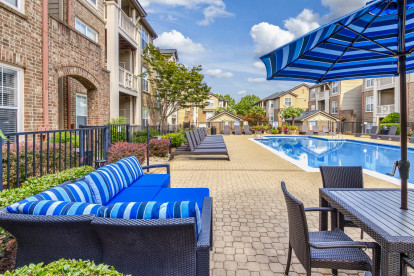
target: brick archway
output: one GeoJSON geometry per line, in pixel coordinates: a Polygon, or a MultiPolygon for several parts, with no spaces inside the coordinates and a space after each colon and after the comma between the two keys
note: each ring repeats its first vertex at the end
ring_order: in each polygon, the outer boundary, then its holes
{"type": "Polygon", "coordinates": [[[99,83],[97,79],[90,73],[86,70],[80,67],[70,66],[65,66],[58,69],[56,75],[56,79],[58,79],[62,77],[69,76],[77,80],[88,90],[97,90],[99,85],[97,84],[99,83]]]}

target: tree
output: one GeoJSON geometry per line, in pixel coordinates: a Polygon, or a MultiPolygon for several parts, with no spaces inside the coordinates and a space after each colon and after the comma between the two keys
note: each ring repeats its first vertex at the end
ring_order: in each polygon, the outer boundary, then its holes
{"type": "Polygon", "coordinates": [[[246,116],[251,109],[252,109],[254,104],[260,101],[260,98],[254,95],[247,95],[243,97],[242,97],[240,101],[234,106],[235,111],[236,109],[237,114],[242,116],[246,116]]]}
{"type": "Polygon", "coordinates": [[[223,95],[217,94],[217,96],[218,96],[226,100],[227,100],[227,106],[230,108],[234,109],[235,103],[235,99],[233,98],[228,94],[223,95]]]}
{"type": "Polygon", "coordinates": [[[214,115],[220,114],[221,112],[225,111],[235,115],[237,115],[235,110],[233,108],[229,107],[225,108],[224,107],[220,107],[218,108],[214,111],[214,115]]]}
{"type": "Polygon", "coordinates": [[[153,45],[149,44],[144,51],[144,59],[145,65],[149,67],[146,74],[148,74],[148,81],[156,88],[157,94],[147,97],[149,109],[157,114],[162,125],[166,125],[167,118],[179,109],[191,107],[203,108],[206,106],[205,102],[209,97],[210,88],[203,80],[205,76],[201,74],[202,66],[195,66],[189,69],[184,65],[170,60],[165,56],[153,45]]]}
{"type": "Polygon", "coordinates": [[[279,112],[279,115],[285,119],[292,118],[291,125],[293,126],[295,122],[295,118],[298,117],[300,117],[305,110],[304,108],[290,106],[283,109],[279,112]]]}
{"type": "Polygon", "coordinates": [[[253,106],[248,112],[246,116],[243,116],[243,120],[246,121],[248,121],[251,126],[255,126],[261,124],[259,123],[264,123],[268,122],[268,118],[264,109],[260,107],[256,106],[253,106]]]}

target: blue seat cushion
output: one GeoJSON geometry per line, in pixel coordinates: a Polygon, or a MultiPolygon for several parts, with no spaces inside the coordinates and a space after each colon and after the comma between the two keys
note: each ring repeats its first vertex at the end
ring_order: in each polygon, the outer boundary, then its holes
{"type": "Polygon", "coordinates": [[[168,188],[170,184],[170,175],[168,174],[147,174],[142,176],[130,185],[130,187],[155,187],[168,188]]]}
{"type": "Polygon", "coordinates": [[[188,201],[196,201],[201,211],[204,197],[209,197],[209,188],[169,188],[167,189],[162,189],[156,196],[153,200],[159,202],[165,202],[188,201]]]}
{"type": "Polygon", "coordinates": [[[201,229],[201,220],[200,211],[196,201],[191,201],[165,202],[165,203],[153,201],[148,202],[133,202],[117,203],[109,205],[105,211],[105,217],[110,218],[135,219],[159,219],[182,218],[194,217],[196,220],[196,227],[197,237],[201,229]]]}
{"type": "Polygon", "coordinates": [[[18,206],[18,213],[22,214],[39,215],[90,215],[104,216],[105,211],[107,207],[101,205],[77,202],[54,201],[50,200],[44,200],[40,201],[27,202],[22,204],[18,206]]]}
{"type": "Polygon", "coordinates": [[[158,194],[161,189],[160,187],[129,187],[124,189],[121,192],[104,205],[108,206],[117,203],[133,202],[137,202],[152,201],[157,194],[158,194]]]}

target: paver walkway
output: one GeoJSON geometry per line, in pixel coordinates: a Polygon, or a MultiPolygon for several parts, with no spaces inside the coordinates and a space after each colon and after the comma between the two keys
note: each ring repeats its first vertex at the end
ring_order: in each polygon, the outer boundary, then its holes
{"type": "MultiPolygon", "coordinates": [[[[233,136],[224,136],[230,153],[231,161],[219,159],[213,160],[201,157],[190,157],[180,156],[175,158],[171,163],[172,187],[208,187],[213,198],[214,236],[214,249],[211,255],[211,275],[283,275],[287,257],[288,233],[287,213],[284,200],[280,186],[280,181],[285,181],[290,192],[307,206],[318,206],[318,190],[322,185],[320,173],[307,173],[247,139],[249,136],[233,136]]],[[[384,188],[397,186],[370,176],[364,175],[365,186],[369,188],[374,187],[384,188]]],[[[290,275],[304,275],[304,270],[294,256],[290,275]]],[[[311,231],[317,230],[318,224],[317,214],[308,214],[308,223],[311,231]]],[[[348,229],[345,231],[355,239],[358,239],[360,231],[356,229],[348,229]]],[[[313,270],[312,275],[331,275],[330,270],[313,270]]],[[[359,275],[355,272],[350,272],[342,271],[341,275],[359,275]]]]}

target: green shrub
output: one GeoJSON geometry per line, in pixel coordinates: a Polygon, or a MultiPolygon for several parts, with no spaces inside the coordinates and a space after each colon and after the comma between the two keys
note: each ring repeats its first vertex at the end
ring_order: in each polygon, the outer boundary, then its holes
{"type": "Polygon", "coordinates": [[[35,195],[48,189],[63,183],[70,180],[72,181],[77,179],[95,170],[94,168],[89,166],[84,166],[82,167],[74,168],[52,174],[46,175],[39,177],[34,177],[29,179],[23,183],[21,187],[7,190],[3,190],[0,194],[0,209],[10,205],[31,196],[35,195]]]}
{"type": "Polygon", "coordinates": [[[273,134],[277,134],[280,132],[276,129],[272,129],[271,132],[273,134]]]}
{"type": "Polygon", "coordinates": [[[187,141],[184,134],[180,132],[178,133],[170,133],[162,136],[163,139],[170,139],[171,143],[171,146],[176,148],[182,145],[182,144],[187,142],[187,141]]]}
{"type": "MultiPolygon", "coordinates": [[[[148,136],[147,134],[147,130],[140,130],[142,131],[137,131],[133,132],[132,137],[132,142],[135,143],[146,143],[147,141],[148,136]]],[[[157,129],[153,128],[149,128],[149,133],[150,137],[158,137],[159,133],[157,129]]]]}
{"type": "Polygon", "coordinates": [[[298,127],[296,126],[289,126],[289,130],[298,130],[298,127]]]}
{"type": "Polygon", "coordinates": [[[382,119],[380,123],[382,124],[389,123],[400,123],[400,114],[396,112],[392,113],[391,113],[387,115],[384,119],[382,119]]]}
{"type": "Polygon", "coordinates": [[[400,124],[398,123],[381,123],[379,126],[379,132],[380,134],[383,127],[388,127],[386,128],[391,129],[389,128],[393,126],[397,126],[396,136],[397,135],[401,134],[400,133],[400,124]]]}
{"type": "Polygon", "coordinates": [[[56,144],[59,144],[59,141],[62,145],[66,144],[68,148],[71,144],[73,149],[73,147],[79,147],[79,134],[75,135],[75,133],[73,132],[69,132],[69,131],[64,133],[60,132],[55,134],[55,137],[53,137],[53,134],[49,134],[49,137],[51,137],[50,142],[52,145],[55,141],[56,144]]]}
{"type": "Polygon", "coordinates": [[[123,275],[110,266],[102,264],[97,265],[93,262],[89,261],[75,260],[70,260],[60,259],[60,260],[50,263],[47,265],[43,265],[43,263],[37,264],[32,264],[24,266],[13,271],[9,271],[5,272],[4,276],[34,275],[43,276],[50,276],[54,275],[58,276],[69,275],[98,275],[119,276],[123,275]]]}

